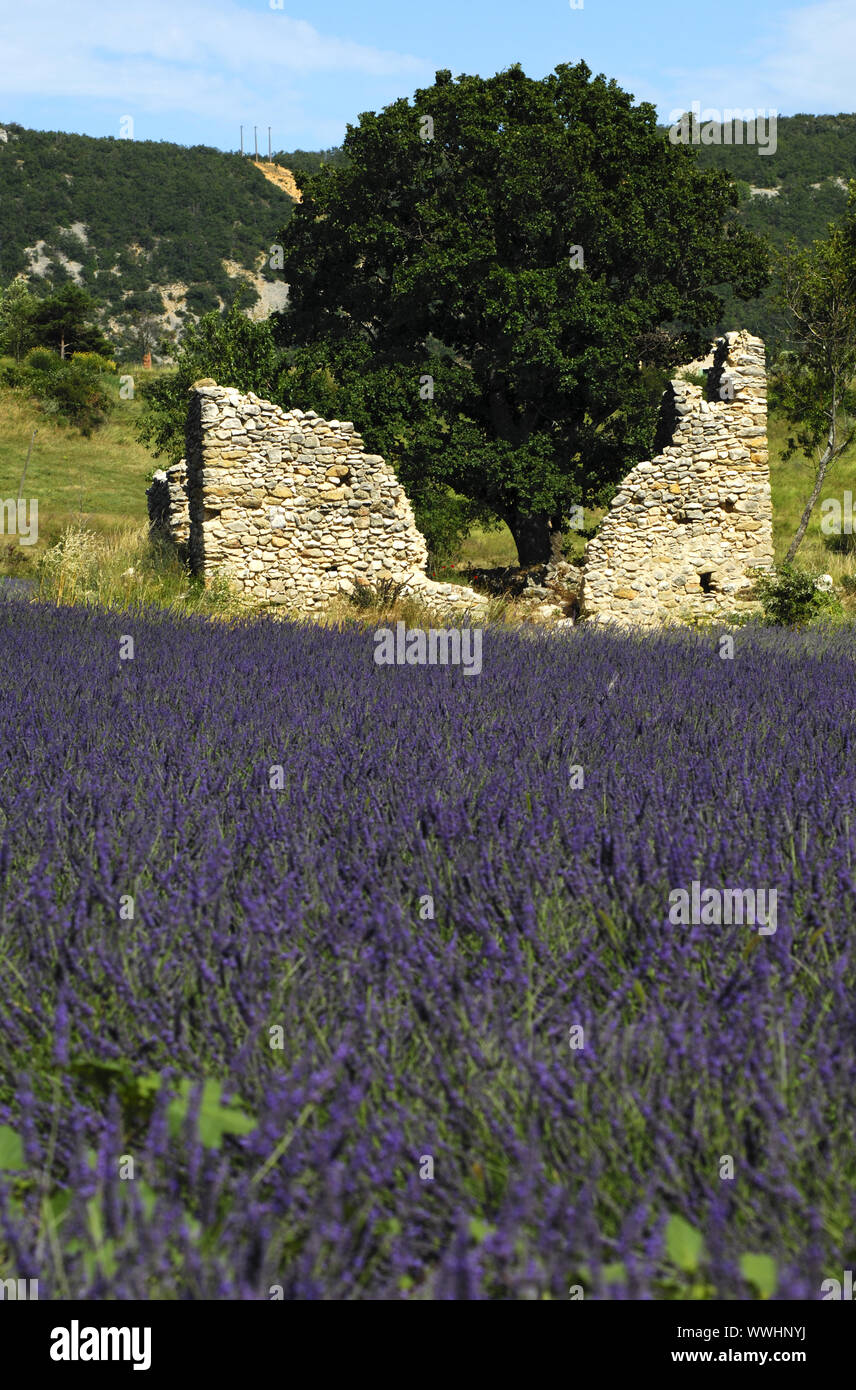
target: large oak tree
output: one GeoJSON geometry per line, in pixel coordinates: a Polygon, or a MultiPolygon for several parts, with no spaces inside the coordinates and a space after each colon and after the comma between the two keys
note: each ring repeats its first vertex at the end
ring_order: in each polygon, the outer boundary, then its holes
{"type": "Polygon", "coordinates": [[[700,170],[692,148],[671,144],[650,104],[634,105],[630,95],[580,62],[533,81],[516,65],[490,79],[437,72],[434,85],[349,125],[345,146],[348,165],[300,177],[303,200],[281,235],[291,304],[274,327],[292,365],[282,390],[298,404],[354,417],[371,445],[389,456],[417,501],[432,489],[451,488],[508,522],[523,564],[547,559],[551,532],[573,504],[601,500],[629,466],[652,448],[657,402],[639,359],[667,368],[697,353],[719,321],[723,285],[747,298],[767,281],[763,244],[735,223],[736,189],[726,173],[700,170]]]}

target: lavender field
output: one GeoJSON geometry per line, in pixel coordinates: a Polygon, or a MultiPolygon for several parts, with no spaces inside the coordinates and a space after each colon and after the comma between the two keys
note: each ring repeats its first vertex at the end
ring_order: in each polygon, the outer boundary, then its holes
{"type": "Polygon", "coordinates": [[[371,633],[260,621],[233,624],[10,602],[2,605],[0,1032],[0,1278],[38,1279],[41,1298],[222,1299],[821,1298],[821,1285],[856,1260],[854,841],[856,805],[853,638],[846,633],[739,632],[728,660],[711,633],[634,638],[577,630],[558,639],[486,629],[482,674],[468,680],[460,668],[376,666],[371,633]],[[776,890],[775,928],[670,921],[670,894],[692,886],[776,890]]]}

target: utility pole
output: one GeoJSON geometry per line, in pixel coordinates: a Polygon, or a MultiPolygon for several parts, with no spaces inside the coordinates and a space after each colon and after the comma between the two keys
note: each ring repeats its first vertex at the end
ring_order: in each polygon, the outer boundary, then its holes
{"type": "Polygon", "coordinates": [[[255,146],[255,160],[258,161],[258,156],[257,133],[257,126],[254,126],[255,146]]]}
{"type": "Polygon", "coordinates": [[[269,162],[272,162],[271,145],[271,128],[269,125],[268,130],[269,162]]]}
{"type": "Polygon", "coordinates": [[[241,155],[243,156],[244,151],[243,148],[243,128],[242,124],[240,128],[241,136],[241,155]]]}

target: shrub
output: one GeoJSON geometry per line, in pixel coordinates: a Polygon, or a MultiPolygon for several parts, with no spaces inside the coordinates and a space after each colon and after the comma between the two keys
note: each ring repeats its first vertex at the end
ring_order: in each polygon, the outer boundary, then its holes
{"type": "Polygon", "coordinates": [[[412,498],[416,523],[426,539],[432,563],[442,563],[455,554],[468,534],[474,520],[472,503],[444,488],[418,488],[410,488],[416,495],[412,498]]]}
{"type": "Polygon", "coordinates": [[[0,356],[0,385],[8,387],[15,387],[20,385],[21,375],[21,369],[14,357],[8,356],[0,356]]]}
{"type": "Polygon", "coordinates": [[[817,588],[818,573],[811,571],[796,570],[791,564],[784,564],[768,575],[761,576],[756,585],[756,594],[761,602],[765,619],[772,624],[782,626],[792,626],[803,625],[824,614],[830,616],[841,611],[839,601],[833,593],[817,588]]]}
{"type": "Polygon", "coordinates": [[[56,352],[49,348],[43,347],[35,347],[25,355],[23,364],[25,369],[38,372],[51,373],[59,370],[62,360],[56,352]]]}
{"type": "Polygon", "coordinates": [[[71,361],[79,368],[88,368],[97,371],[99,375],[106,373],[116,373],[117,365],[115,361],[95,352],[74,352],[71,361]]]}
{"type": "Polygon", "coordinates": [[[35,347],[28,352],[14,382],[36,399],[43,413],[57,416],[60,420],[77,426],[85,437],[106,420],[114,405],[113,399],[101,382],[102,375],[116,370],[115,362],[96,353],[82,351],[65,360],[48,347],[35,347]]]}

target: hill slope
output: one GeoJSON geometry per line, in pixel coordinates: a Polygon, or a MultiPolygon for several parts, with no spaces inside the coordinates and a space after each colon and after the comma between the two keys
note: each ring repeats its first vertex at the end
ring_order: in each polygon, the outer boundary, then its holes
{"type": "MultiPolygon", "coordinates": [[[[22,271],[30,273],[32,282],[58,285],[71,277],[83,284],[102,306],[104,327],[122,352],[139,359],[140,327],[148,325],[155,345],[165,331],[180,335],[184,321],[230,301],[241,282],[247,285],[246,310],[258,317],[284,305],[288,288],[268,263],[271,244],[293,210],[298,192],[291,171],[315,172],[322,163],[340,164],[347,159],[341,149],[276,154],[273,165],[207,147],[39,132],[11,124],[0,128],[0,284],[22,271]]],[[[776,153],[760,156],[757,147],[720,144],[696,147],[700,163],[727,169],[739,183],[739,219],[778,246],[792,236],[805,244],[845,211],[848,181],[856,176],[856,115],[779,117],[776,153]]],[[[728,294],[720,330],[745,326],[772,342],[782,337],[782,326],[767,294],[745,305],[728,294]]]]}
{"type": "MultiPolygon", "coordinates": [[[[761,155],[757,146],[716,144],[697,147],[701,165],[725,169],[737,180],[740,196],[739,220],[780,249],[791,237],[803,245],[824,235],[828,224],[841,218],[846,206],[848,181],[856,178],[856,114],[843,114],[832,116],[801,115],[777,118],[775,153],[761,155]]],[[[784,338],[783,322],[772,306],[770,290],[758,299],[744,303],[727,294],[723,330],[746,326],[770,343],[784,338]]]]}
{"type": "MultiPolygon", "coordinates": [[[[268,268],[269,249],[278,229],[288,220],[295,202],[285,186],[271,181],[247,158],[205,147],[30,131],[12,124],[0,129],[0,284],[23,271],[56,286],[71,278],[84,286],[103,307],[103,326],[120,346],[143,317],[155,318],[158,330],[179,330],[187,314],[196,315],[230,300],[246,275],[259,276],[277,290],[280,304],[288,293],[280,275],[268,268]]],[[[248,308],[257,299],[256,289],[247,293],[248,308]]]]}

